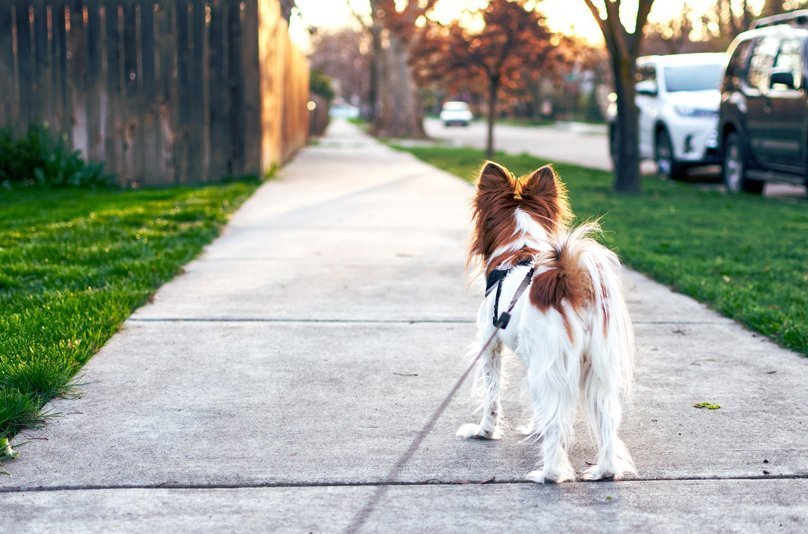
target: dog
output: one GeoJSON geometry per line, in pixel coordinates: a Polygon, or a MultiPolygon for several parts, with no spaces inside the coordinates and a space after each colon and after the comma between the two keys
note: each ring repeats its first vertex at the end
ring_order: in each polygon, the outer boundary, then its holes
{"type": "Polygon", "coordinates": [[[570,227],[572,216],[565,186],[551,166],[543,166],[532,173],[518,178],[496,163],[486,162],[480,171],[473,203],[473,231],[468,254],[469,266],[483,265],[488,283],[485,298],[478,312],[478,333],[473,352],[478,353],[492,334],[495,338],[478,360],[475,382],[483,388],[481,423],[462,425],[456,434],[463,438],[496,439],[502,436],[499,426],[501,416],[502,350],[506,346],[525,363],[533,417],[526,433],[542,442],[543,467],[527,474],[527,479],[541,483],[574,481],[577,477],[567,455],[573,439],[573,424],[578,404],[583,404],[598,447],[597,463],[581,473],[584,480],[614,479],[637,473],[631,456],[618,434],[622,416],[622,401],[628,397],[633,373],[634,347],[633,329],[621,288],[620,263],[616,255],[593,238],[600,230],[596,222],[570,227]],[[528,287],[516,302],[506,329],[496,328],[497,317],[507,306],[532,268],[528,287]]]}

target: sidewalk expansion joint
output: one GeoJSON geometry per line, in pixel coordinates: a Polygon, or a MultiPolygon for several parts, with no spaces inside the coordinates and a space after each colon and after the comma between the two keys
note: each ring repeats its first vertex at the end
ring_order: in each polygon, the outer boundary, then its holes
{"type": "MultiPolygon", "coordinates": [[[[255,317],[131,317],[126,321],[133,322],[148,322],[152,323],[167,322],[229,322],[236,323],[240,322],[249,323],[323,323],[372,324],[475,324],[476,320],[451,318],[447,319],[324,319],[255,317]]],[[[731,320],[721,321],[704,321],[650,320],[646,321],[642,320],[633,321],[633,325],[716,325],[733,324],[731,320]]]]}
{"type": "Polygon", "coordinates": [[[168,322],[215,322],[236,323],[242,322],[249,323],[331,323],[338,324],[342,323],[353,324],[474,324],[475,320],[461,319],[316,319],[294,318],[260,318],[238,317],[215,318],[197,317],[147,317],[141,318],[131,317],[126,321],[133,322],[147,322],[151,323],[168,322]]]}
{"type": "MultiPolygon", "coordinates": [[[[420,481],[370,481],[303,482],[280,482],[188,484],[182,484],[169,482],[157,484],[70,485],[18,487],[1,487],[0,493],[75,491],[129,490],[138,489],[204,490],[215,489],[231,490],[244,489],[284,489],[307,488],[369,487],[448,486],[509,485],[537,485],[536,482],[523,479],[500,479],[492,478],[484,480],[467,480],[447,481],[436,479],[431,479],[420,481]]],[[[803,474],[732,476],[704,476],[658,477],[599,482],[622,484],[654,482],[726,481],[804,480],[808,480],[808,473],[803,474]]],[[[598,484],[598,482],[579,482],[572,484],[598,484]]]]}

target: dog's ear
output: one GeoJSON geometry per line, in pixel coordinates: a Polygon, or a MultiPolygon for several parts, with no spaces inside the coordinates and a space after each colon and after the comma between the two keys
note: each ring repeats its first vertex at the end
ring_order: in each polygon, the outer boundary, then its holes
{"type": "Polygon", "coordinates": [[[477,183],[478,190],[483,191],[490,191],[505,188],[512,189],[514,180],[511,174],[508,170],[496,163],[491,161],[486,161],[483,165],[479,172],[479,177],[477,183]]]}
{"type": "Polygon", "coordinates": [[[513,232],[511,228],[515,223],[513,217],[513,211],[517,206],[514,197],[513,184],[515,180],[509,171],[503,167],[491,161],[486,161],[480,169],[477,183],[477,187],[473,202],[473,215],[475,223],[475,228],[469,248],[468,263],[472,264],[476,258],[485,258],[493,251],[498,239],[505,233],[509,237],[513,232]]]}
{"type": "Polygon", "coordinates": [[[557,198],[562,188],[559,178],[554,169],[549,165],[545,165],[536,170],[526,179],[521,191],[522,195],[534,195],[538,197],[551,198],[557,198]]]}
{"type": "Polygon", "coordinates": [[[573,217],[569,204],[566,187],[551,165],[545,165],[526,177],[520,178],[520,182],[525,181],[520,192],[521,199],[520,206],[544,224],[549,231],[557,224],[565,225],[572,221],[573,217]]]}

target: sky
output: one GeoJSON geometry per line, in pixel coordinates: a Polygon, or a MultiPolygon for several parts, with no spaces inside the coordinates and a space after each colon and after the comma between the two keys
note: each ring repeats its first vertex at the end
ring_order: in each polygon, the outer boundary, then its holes
{"type": "MultiPolygon", "coordinates": [[[[308,33],[305,28],[312,26],[325,30],[354,25],[353,16],[346,3],[350,1],[358,11],[368,10],[367,0],[297,0],[299,14],[292,22],[291,32],[293,40],[304,50],[308,48],[308,33]]],[[[539,3],[551,29],[568,34],[576,34],[588,40],[594,44],[602,41],[600,30],[583,0],[543,0],[539,3]]],[[[715,5],[715,0],[656,0],[648,20],[659,21],[669,20],[680,14],[685,3],[697,11],[709,9],[715,5]]],[[[486,0],[439,0],[435,10],[435,17],[447,22],[455,17],[465,9],[470,9],[487,4],[486,0]]],[[[636,8],[624,10],[626,18],[631,20],[636,12],[636,8]]],[[[750,0],[750,5],[757,7],[763,0],[750,0]]],[[[631,0],[626,0],[626,7],[631,7],[631,0]]]]}

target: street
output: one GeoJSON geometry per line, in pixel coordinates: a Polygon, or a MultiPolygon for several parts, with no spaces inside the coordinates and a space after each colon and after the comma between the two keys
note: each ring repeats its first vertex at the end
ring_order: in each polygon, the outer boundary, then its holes
{"type": "MultiPolygon", "coordinates": [[[[612,170],[612,165],[609,153],[607,130],[605,126],[579,123],[560,123],[550,126],[518,126],[506,124],[495,124],[495,149],[510,153],[526,153],[555,162],[569,163],[604,170],[612,170]]],[[[425,121],[425,128],[428,135],[433,138],[447,141],[456,146],[469,146],[484,149],[486,141],[486,125],[484,121],[476,121],[467,127],[444,127],[440,120],[428,117],[425,121]]],[[[801,186],[786,184],[767,184],[764,190],[766,196],[801,199],[806,199],[806,189],[801,186]]],[[[713,172],[699,172],[698,176],[692,176],[691,180],[701,187],[717,190],[724,190],[716,173],[718,168],[712,168],[713,172]]],[[[655,165],[650,161],[644,161],[641,166],[642,173],[649,176],[655,173],[655,165]]]]}
{"type": "MultiPolygon", "coordinates": [[[[518,126],[506,124],[495,124],[495,149],[511,153],[526,153],[560,162],[571,163],[604,170],[611,170],[611,160],[609,154],[607,133],[605,125],[590,125],[578,123],[567,123],[551,126],[518,126]]],[[[445,127],[439,119],[427,118],[425,122],[425,129],[430,137],[449,141],[459,146],[470,146],[481,149],[485,148],[486,138],[486,125],[484,121],[476,121],[467,127],[445,127]]]]}

